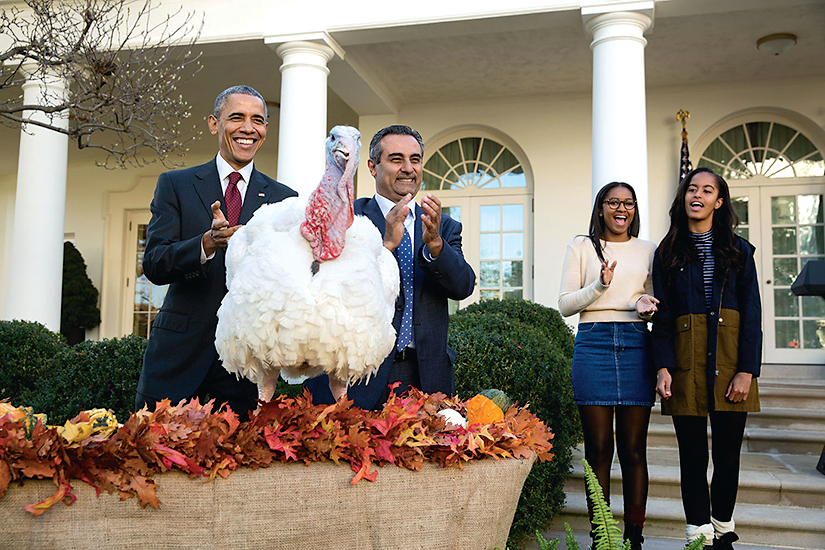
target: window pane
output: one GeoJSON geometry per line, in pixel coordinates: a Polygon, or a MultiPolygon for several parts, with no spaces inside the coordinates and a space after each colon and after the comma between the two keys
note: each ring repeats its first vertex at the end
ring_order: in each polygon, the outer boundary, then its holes
{"type": "Polygon", "coordinates": [[[430,158],[424,166],[425,170],[429,170],[438,176],[442,176],[446,175],[449,170],[449,166],[444,160],[442,156],[437,153],[430,158]]]}
{"type": "Polygon", "coordinates": [[[499,299],[499,290],[482,290],[480,293],[480,297],[481,301],[489,300],[494,299],[499,299]]]}
{"type": "Polygon", "coordinates": [[[464,159],[467,161],[474,161],[478,158],[481,145],[481,138],[464,138],[460,139],[462,148],[464,155],[464,159]]]}
{"type": "Polygon", "coordinates": [[[791,321],[785,320],[776,320],[775,323],[776,348],[800,348],[799,335],[799,323],[795,320],[791,321]]]}
{"type": "Polygon", "coordinates": [[[798,162],[794,165],[796,170],[797,176],[804,177],[812,177],[825,175],[825,161],[820,153],[817,153],[804,160],[798,162]]]}
{"type": "MultiPolygon", "coordinates": [[[[711,144],[704,152],[702,156],[726,166],[733,157],[734,155],[727,146],[726,147],[718,137],[711,144]]],[[[706,166],[712,169],[716,167],[709,163],[705,165],[700,161],[699,166],[706,166]]]]}
{"type": "Polygon", "coordinates": [[[515,204],[511,205],[502,205],[503,215],[503,231],[523,231],[524,223],[524,206],[521,204],[515,204]]]}
{"type": "Polygon", "coordinates": [[[504,249],[502,257],[514,259],[523,258],[523,248],[524,234],[520,232],[518,233],[506,233],[503,235],[504,249]]]}
{"type": "Polygon", "coordinates": [[[480,259],[497,259],[501,258],[501,233],[493,233],[491,234],[480,234],[480,259]]]}
{"type": "Polygon", "coordinates": [[[790,161],[796,161],[816,151],[816,147],[812,144],[808,138],[801,134],[799,134],[784,152],[790,161]]]}
{"type": "Polygon", "coordinates": [[[799,221],[800,224],[810,224],[823,223],[823,216],[822,195],[798,195],[799,221]]]}
{"type": "Polygon", "coordinates": [[[510,290],[505,289],[503,292],[503,300],[521,300],[523,295],[522,289],[508,289],[510,290]]]}
{"type": "Polygon", "coordinates": [[[479,160],[486,165],[490,165],[499,153],[504,147],[500,144],[492,140],[484,138],[482,145],[479,160]]]}
{"type": "Polygon", "coordinates": [[[503,271],[503,287],[519,287],[523,286],[523,262],[519,261],[502,261],[503,271]]]}
{"type": "Polygon", "coordinates": [[[746,240],[749,240],[749,231],[747,227],[743,228],[744,227],[740,227],[735,230],[735,233],[741,237],[746,240]]]}
{"type": "Polygon", "coordinates": [[[787,144],[797,133],[796,131],[784,125],[775,123],[772,128],[769,147],[778,151],[781,151],[787,144]]]}
{"type": "Polygon", "coordinates": [[[461,220],[461,206],[449,206],[447,207],[442,207],[442,213],[443,213],[449,216],[454,220],[460,222],[461,220]]]}
{"type": "Polygon", "coordinates": [[[480,264],[480,287],[500,287],[500,262],[481,261],[480,264]]]}
{"type": "Polygon", "coordinates": [[[720,138],[730,146],[733,151],[739,152],[747,149],[748,145],[744,132],[743,126],[737,126],[721,134],[720,138]]]}
{"type": "Polygon", "coordinates": [[[501,231],[501,209],[499,205],[485,205],[480,207],[480,231],[482,232],[501,231]]]}
{"type": "Polygon", "coordinates": [[[741,225],[748,225],[748,211],[749,197],[737,197],[731,199],[734,210],[738,217],[741,225]]]}
{"type": "Polygon", "coordinates": [[[796,228],[778,227],[772,228],[772,246],[774,254],[797,254],[796,241],[796,228]]]}
{"type": "Polygon", "coordinates": [[[790,286],[798,275],[796,258],[774,258],[773,262],[774,270],[774,284],[778,286],[790,286]]]}
{"type": "Polygon", "coordinates": [[[135,311],[148,311],[149,307],[151,292],[151,283],[137,283],[135,286],[134,302],[135,306],[135,311]]]}
{"type": "Polygon", "coordinates": [[[492,165],[497,174],[503,174],[519,164],[519,162],[509,149],[505,149],[492,165]]]}
{"type": "Polygon", "coordinates": [[[799,228],[799,240],[800,254],[805,255],[821,254],[825,253],[825,240],[823,240],[823,226],[805,226],[799,228]]]}
{"type": "Polygon", "coordinates": [[[135,313],[133,319],[133,334],[141,336],[148,337],[148,325],[147,323],[148,319],[146,314],[140,313],[135,313]]]}
{"type": "Polygon", "coordinates": [[[804,348],[811,349],[821,349],[825,348],[825,321],[821,320],[807,320],[803,322],[804,348]]]}
{"type": "Polygon", "coordinates": [[[163,286],[151,285],[151,304],[153,309],[159,310],[162,306],[166,293],[168,286],[163,286]]]}
{"type": "Polygon", "coordinates": [[[524,174],[520,166],[515,169],[505,174],[500,177],[501,187],[504,188],[523,188],[527,186],[526,176],[524,174]]]}
{"type": "Polygon", "coordinates": [[[771,208],[772,224],[796,224],[796,213],[795,196],[791,195],[789,196],[776,196],[771,198],[771,208]]]}
{"type": "Polygon", "coordinates": [[[818,296],[801,296],[803,317],[821,317],[825,318],[825,298],[818,296]]]}
{"type": "Polygon", "coordinates": [[[775,317],[794,317],[798,316],[798,298],[794,295],[790,289],[774,289],[774,301],[775,317]]]}

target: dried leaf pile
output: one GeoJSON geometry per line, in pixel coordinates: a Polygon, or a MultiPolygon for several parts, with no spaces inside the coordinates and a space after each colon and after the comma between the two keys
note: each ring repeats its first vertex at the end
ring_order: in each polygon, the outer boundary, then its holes
{"type": "MultiPolygon", "coordinates": [[[[31,479],[53,479],[59,489],[45,501],[24,507],[38,517],[59,502],[74,503],[71,480],[81,480],[94,486],[97,491],[118,492],[122,500],[136,496],[143,507],[160,508],[155,475],[177,469],[194,478],[226,477],[239,467],[264,468],[275,462],[348,462],[354,473],[352,485],[363,479],[375,481],[378,473],[373,467],[389,464],[419,471],[425,462],[436,462],[443,467],[462,466],[466,461],[483,458],[525,458],[535,451],[540,461],[552,460],[552,435],[541,421],[526,408],[510,407],[502,419],[487,425],[475,424],[465,428],[448,424],[436,412],[449,407],[466,415],[465,404],[457,398],[447,398],[442,394],[424,394],[413,390],[408,397],[392,397],[380,412],[352,408],[350,400],[331,405],[314,405],[308,393],[294,399],[279,397],[261,406],[247,422],[240,423],[235,412],[223,409],[213,412],[212,401],[202,406],[196,399],[174,406],[164,400],[154,412],[138,411],[112,434],[97,434],[69,444],[54,427],[46,427],[39,421],[27,436],[25,419],[15,419],[10,415],[0,417],[0,499],[10,483],[31,479]]],[[[83,412],[73,422],[87,422],[83,412]]]]}

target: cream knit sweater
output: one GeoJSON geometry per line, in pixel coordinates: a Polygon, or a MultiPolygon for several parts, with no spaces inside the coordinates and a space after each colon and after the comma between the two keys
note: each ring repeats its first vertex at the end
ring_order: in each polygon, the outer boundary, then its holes
{"type": "Polygon", "coordinates": [[[611,284],[606,286],[600,282],[601,263],[590,240],[584,236],[577,236],[568,245],[564,262],[558,304],[560,312],[564,317],[580,313],[579,322],[627,322],[640,320],[635,308],[636,301],[644,294],[653,295],[651,273],[656,244],[632,237],[628,242],[605,242],[604,257],[611,264],[617,262],[611,284]]]}

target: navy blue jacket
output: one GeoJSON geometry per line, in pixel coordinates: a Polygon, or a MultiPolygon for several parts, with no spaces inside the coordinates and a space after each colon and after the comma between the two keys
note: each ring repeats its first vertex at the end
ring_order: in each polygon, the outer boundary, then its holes
{"type": "Polygon", "coordinates": [[[652,342],[653,360],[650,365],[657,371],[667,367],[673,375],[673,401],[684,395],[684,388],[675,387],[688,379],[708,392],[706,396],[696,396],[700,401],[707,397],[707,405],[712,411],[715,392],[717,409],[722,405],[715,389],[716,378],[729,356],[736,364],[731,366],[731,371],[752,373],[754,379],[759,376],[761,368],[762,334],[761,303],[754,259],[754,247],[744,239],[737,237],[736,245],[743,257],[743,265],[738,269],[729,269],[725,275],[717,271],[714,275],[712,299],[709,310],[705,302],[702,262],[698,259],[668,276],[663,267],[658,252],[654,260],[653,273],[654,295],[661,301],[653,318],[652,342]],[[680,343],[678,332],[694,329],[701,324],[701,332],[696,343],[701,347],[680,343]],[[705,368],[705,381],[684,377],[685,371],[695,367],[705,368]],[[735,342],[726,341],[726,335],[735,335],[738,327],[738,336],[735,342]],[[726,314],[725,310],[732,310],[739,314],[726,314]],[[700,340],[705,337],[706,332],[706,344],[700,340]],[[739,326],[730,326],[731,321],[739,326]]]}
{"type": "MultiPolygon", "coordinates": [[[[455,353],[447,344],[449,316],[447,299],[460,300],[472,295],[475,283],[475,272],[465,260],[462,251],[461,224],[442,213],[440,231],[444,244],[441,254],[430,263],[423,258],[422,208],[415,204],[415,258],[413,315],[414,337],[418,360],[421,390],[427,393],[443,392],[448,395],[455,395],[455,384],[453,364],[455,353]]],[[[353,400],[355,406],[370,410],[375,405],[387,384],[395,353],[394,349],[368,383],[360,382],[348,387],[347,397],[353,400]]],[[[385,219],[375,198],[361,198],[354,202],[355,214],[367,216],[379,230],[383,238],[385,231],[385,219]]],[[[316,403],[333,403],[333,398],[328,386],[328,377],[324,375],[306,381],[316,403]]],[[[399,292],[393,324],[397,334],[400,325],[404,306],[403,292],[399,292]]]]}

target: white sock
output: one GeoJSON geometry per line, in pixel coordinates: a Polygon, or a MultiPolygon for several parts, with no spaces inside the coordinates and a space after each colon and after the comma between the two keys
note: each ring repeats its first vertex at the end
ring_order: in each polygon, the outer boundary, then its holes
{"type": "Polygon", "coordinates": [[[701,535],[705,535],[706,545],[711,544],[714,536],[714,529],[713,524],[709,523],[710,524],[698,525],[686,524],[686,540],[688,544],[699,538],[701,535]]]}
{"type": "Polygon", "coordinates": [[[711,518],[711,522],[714,528],[715,532],[715,536],[718,538],[724,534],[728,532],[733,532],[735,529],[735,523],[733,519],[728,522],[723,522],[719,521],[712,517],[711,518]]]}

